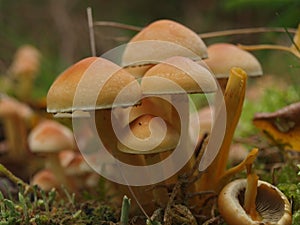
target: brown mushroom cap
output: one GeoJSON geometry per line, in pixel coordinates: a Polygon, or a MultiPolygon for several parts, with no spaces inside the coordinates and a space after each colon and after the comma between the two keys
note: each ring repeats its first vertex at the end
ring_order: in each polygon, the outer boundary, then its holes
{"type": "Polygon", "coordinates": [[[45,120],[39,124],[31,131],[29,135],[28,140],[29,147],[32,152],[39,153],[48,153],[61,151],[67,149],[74,149],[74,139],[73,134],[71,130],[55,121],[49,120],[45,120]]]}
{"type": "Polygon", "coordinates": [[[18,116],[28,122],[32,118],[34,114],[32,110],[28,105],[24,104],[13,98],[5,95],[0,94],[0,118],[3,117],[8,117],[12,115],[14,115],[18,116]]]}
{"type": "Polygon", "coordinates": [[[116,104],[123,106],[127,106],[135,104],[137,99],[140,97],[141,93],[140,86],[133,76],[117,65],[103,58],[97,57],[90,57],[82,60],[73,65],[61,74],[57,78],[49,89],[47,97],[47,111],[51,113],[68,112],[101,109],[112,108],[114,105],[114,100],[123,88],[129,85],[125,92],[122,92],[122,96],[116,104]]]}
{"type": "Polygon", "coordinates": [[[279,189],[272,185],[266,182],[258,180],[256,203],[256,209],[262,219],[261,221],[255,221],[247,214],[242,206],[243,204],[244,193],[247,183],[247,179],[238,179],[226,185],[222,190],[219,195],[218,199],[218,203],[219,211],[224,219],[228,225],[255,225],[264,224],[285,225],[289,225],[292,223],[291,212],[291,206],[288,200],[285,196],[279,189]]]}
{"type": "Polygon", "coordinates": [[[20,76],[29,79],[33,78],[36,74],[39,68],[40,53],[34,46],[28,45],[22,45],[17,51],[14,57],[14,60],[9,70],[9,71],[12,75],[12,76],[16,78],[20,76]]]}
{"type": "Polygon", "coordinates": [[[166,123],[166,129],[167,129],[162,141],[158,140],[159,137],[152,133],[150,123],[155,123],[156,133],[160,133],[157,128],[161,127],[161,123],[154,120],[152,122],[151,120],[157,117],[148,114],[144,114],[136,119],[130,123],[130,130],[127,130],[132,132],[133,136],[131,136],[127,133],[124,134],[124,140],[125,140],[132,145],[140,148],[144,147],[143,150],[132,149],[132,148],[125,145],[119,141],[118,144],[118,149],[123,152],[127,153],[136,154],[149,154],[162,152],[174,149],[177,145],[179,138],[179,133],[168,123],[166,123]],[[152,146],[153,141],[158,141],[159,144],[152,149],[148,150],[149,146],[152,146]],[[144,141],[142,144],[138,143],[139,139],[144,141]]]}
{"type": "Polygon", "coordinates": [[[219,43],[210,45],[207,49],[208,54],[208,58],[204,60],[209,67],[217,78],[228,78],[231,67],[240,67],[246,72],[248,76],[260,76],[263,74],[261,66],[257,59],[250,53],[246,51],[241,49],[235,45],[226,43],[219,43]]]}
{"type": "Polygon", "coordinates": [[[132,38],[126,47],[123,55],[122,62],[123,66],[136,66],[132,71],[137,70],[141,75],[149,68],[149,64],[155,64],[167,58],[174,56],[184,56],[192,59],[193,60],[200,60],[207,57],[206,46],[200,37],[193,31],[181,24],[170,20],[159,20],[150,24],[132,38]]]}
{"type": "Polygon", "coordinates": [[[50,170],[45,169],[36,173],[32,179],[31,184],[34,185],[38,185],[42,190],[49,191],[53,188],[57,188],[57,190],[60,186],[60,184],[59,182],[55,176],[50,170]]]}
{"type": "Polygon", "coordinates": [[[141,82],[143,93],[148,94],[170,94],[186,92],[189,93],[204,93],[215,92],[217,88],[216,82],[212,74],[204,67],[188,58],[179,56],[175,56],[167,59],[163,62],[154,66],[146,72],[141,82]],[[159,78],[164,78],[169,80],[175,83],[174,85],[169,82],[165,82],[159,78]],[[181,90],[175,87],[176,84],[182,88],[181,90]]]}

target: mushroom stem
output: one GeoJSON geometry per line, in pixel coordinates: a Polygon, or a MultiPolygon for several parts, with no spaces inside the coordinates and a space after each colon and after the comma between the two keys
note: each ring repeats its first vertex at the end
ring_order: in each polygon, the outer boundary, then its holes
{"type": "MultiPolygon", "coordinates": [[[[245,93],[247,75],[242,69],[238,68],[232,68],[230,72],[230,76],[226,88],[225,95],[226,117],[226,128],[222,144],[216,157],[211,164],[207,169],[200,180],[200,184],[201,190],[218,190],[218,183],[223,174],[225,173],[228,156],[234,132],[240,117],[242,109],[245,93]]],[[[212,132],[209,140],[216,140],[220,138],[218,132],[214,132],[214,128],[212,132]]],[[[217,119],[221,119],[223,118],[218,117],[217,119]]],[[[218,121],[215,122],[218,123],[218,121]]]]}
{"type": "MultiPolygon", "coordinates": [[[[123,162],[132,165],[141,166],[145,166],[146,164],[144,156],[140,155],[135,155],[122,152],[118,150],[117,145],[118,140],[114,132],[111,121],[111,109],[105,110],[95,110],[95,118],[98,134],[105,147],[114,157],[123,162]]],[[[154,209],[153,198],[153,194],[149,191],[145,191],[150,187],[140,186],[130,186],[130,187],[123,185],[115,183],[119,192],[125,194],[131,198],[141,202],[143,209],[148,213],[152,213],[154,209]],[[131,192],[134,192],[135,198],[133,195],[131,192]]],[[[132,202],[133,204],[132,210],[135,207],[134,202],[132,202]]]]}
{"type": "Polygon", "coordinates": [[[26,128],[26,127],[23,120],[16,114],[14,114],[4,119],[3,124],[4,122],[5,132],[5,136],[8,141],[9,150],[10,154],[9,152],[10,157],[14,159],[15,160],[21,159],[25,152],[26,148],[26,137],[27,139],[26,128]]]}
{"type": "Polygon", "coordinates": [[[256,148],[254,148],[241,163],[236,166],[229,169],[222,175],[217,186],[218,187],[217,191],[219,192],[232,176],[240,172],[251,165],[253,165],[252,164],[256,158],[258,153],[258,149],[256,148]]]}
{"type": "MultiPolygon", "coordinates": [[[[167,188],[165,185],[165,182],[160,182],[160,183],[153,185],[153,191],[152,191],[155,203],[159,206],[162,207],[166,207],[167,204],[169,199],[169,196],[167,188]]],[[[145,157],[146,164],[149,165],[157,163],[161,161],[162,159],[162,158],[159,153],[155,153],[153,154],[147,154],[143,157],[145,157]]]]}
{"type": "Polygon", "coordinates": [[[252,173],[251,169],[247,169],[247,184],[244,197],[244,205],[243,207],[248,215],[255,221],[261,221],[261,218],[259,214],[256,209],[256,201],[257,191],[258,181],[259,177],[253,172],[252,173]]]}
{"type": "Polygon", "coordinates": [[[73,190],[74,188],[68,181],[63,168],[61,164],[57,154],[55,153],[50,153],[47,157],[46,164],[46,168],[47,168],[52,171],[55,176],[60,184],[67,188],[69,190],[73,190]]]}

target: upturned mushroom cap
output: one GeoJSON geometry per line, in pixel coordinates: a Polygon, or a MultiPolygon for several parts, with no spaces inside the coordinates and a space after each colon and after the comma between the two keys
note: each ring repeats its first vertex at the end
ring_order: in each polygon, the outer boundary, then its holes
{"type": "Polygon", "coordinates": [[[177,145],[179,138],[179,134],[169,123],[165,123],[166,125],[166,131],[162,138],[163,132],[160,131],[164,128],[161,121],[155,120],[156,117],[148,114],[144,114],[136,119],[129,124],[130,128],[126,131],[131,131],[133,135],[130,135],[128,132],[124,134],[124,140],[126,140],[126,144],[130,144],[128,146],[119,141],[117,146],[119,150],[126,153],[137,154],[148,154],[164,152],[170,150],[174,149],[177,145]],[[132,145],[136,148],[131,148],[132,145]],[[156,142],[157,144],[152,145],[156,142]]]}
{"type": "Polygon", "coordinates": [[[36,126],[30,133],[28,138],[28,142],[30,150],[35,153],[52,153],[61,151],[67,149],[74,149],[74,139],[73,134],[71,130],[55,121],[49,120],[45,120],[36,126]]]}
{"type": "Polygon", "coordinates": [[[167,58],[174,56],[184,56],[192,59],[193,60],[200,60],[207,57],[206,46],[200,37],[190,29],[183,25],[174,21],[168,20],[159,20],[150,24],[132,38],[126,47],[123,55],[122,62],[122,66],[137,66],[130,71],[142,75],[149,67],[149,64],[155,64],[167,58]]]}
{"type": "Polygon", "coordinates": [[[162,94],[187,93],[206,93],[215,92],[217,88],[216,82],[212,74],[204,67],[188,58],[179,56],[175,56],[165,60],[161,63],[156,65],[147,71],[144,76],[141,82],[142,90],[144,94],[162,94]],[[172,82],[165,82],[170,81],[172,82]]]}
{"type": "Polygon", "coordinates": [[[47,97],[47,111],[52,113],[80,111],[111,108],[114,106],[127,106],[136,104],[137,99],[139,99],[141,92],[140,86],[133,76],[117,65],[106,59],[98,57],[90,57],[82,60],[73,65],[61,74],[57,78],[49,89],[47,97]],[[122,91],[122,97],[118,99],[118,103],[114,103],[116,97],[126,86],[126,91],[122,91]]]}
{"type": "Polygon", "coordinates": [[[208,58],[203,61],[209,66],[216,78],[228,78],[230,73],[230,69],[233,67],[240,67],[246,72],[248,76],[261,76],[263,73],[261,66],[257,59],[250,53],[246,51],[241,49],[235,45],[226,43],[219,43],[210,45],[207,49],[208,54],[208,58]]]}
{"type": "Polygon", "coordinates": [[[289,225],[292,223],[291,210],[291,206],[288,200],[284,194],[280,190],[274,186],[266,182],[258,180],[258,186],[256,202],[256,209],[259,214],[261,218],[261,221],[255,221],[247,214],[242,206],[243,204],[244,193],[247,183],[247,179],[238,179],[226,185],[220,193],[218,199],[218,205],[219,211],[224,219],[228,225],[258,225],[262,224],[279,225],[289,225]]]}
{"type": "Polygon", "coordinates": [[[300,116],[299,118],[300,110],[300,102],[297,102],[271,113],[259,113],[255,114],[253,121],[254,125],[261,130],[265,132],[274,140],[280,144],[282,144],[285,149],[290,149],[300,151],[300,116]]]}

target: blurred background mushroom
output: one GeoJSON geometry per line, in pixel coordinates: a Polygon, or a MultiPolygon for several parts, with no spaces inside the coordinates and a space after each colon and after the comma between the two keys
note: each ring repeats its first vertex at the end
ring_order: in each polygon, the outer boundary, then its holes
{"type": "Polygon", "coordinates": [[[17,98],[23,101],[27,101],[31,100],[34,83],[35,79],[38,74],[40,67],[40,59],[41,55],[39,51],[35,47],[31,45],[24,45],[18,48],[13,61],[8,71],[9,76],[12,81],[12,85],[11,89],[17,98]]]}
{"type": "Polygon", "coordinates": [[[51,120],[44,120],[39,123],[30,133],[28,137],[28,141],[29,147],[31,152],[38,154],[45,157],[45,168],[49,169],[54,175],[59,183],[68,189],[73,190],[72,184],[67,178],[64,170],[59,159],[59,152],[69,149],[74,149],[75,142],[72,131],[66,127],[55,121],[51,120]]]}
{"type": "Polygon", "coordinates": [[[241,49],[235,45],[228,43],[214,43],[216,44],[209,45],[207,49],[208,54],[208,58],[204,60],[208,67],[216,77],[224,93],[226,86],[230,73],[230,69],[233,67],[238,67],[242,69],[247,73],[248,77],[252,77],[261,76],[263,73],[262,68],[259,62],[255,57],[255,56],[250,53],[246,51],[241,49]]]}
{"type": "MultiPolygon", "coordinates": [[[[28,149],[27,137],[30,129],[32,128],[35,115],[34,111],[27,105],[25,103],[21,102],[14,98],[3,94],[4,95],[0,95],[0,125],[3,132],[3,140],[1,140],[5,148],[3,153],[5,157],[0,159],[5,164],[11,169],[22,161],[30,155],[28,149]]],[[[24,170],[20,170],[17,174],[24,178],[24,177],[28,178],[28,171],[24,170]],[[22,171],[25,173],[19,173],[22,171]]]]}

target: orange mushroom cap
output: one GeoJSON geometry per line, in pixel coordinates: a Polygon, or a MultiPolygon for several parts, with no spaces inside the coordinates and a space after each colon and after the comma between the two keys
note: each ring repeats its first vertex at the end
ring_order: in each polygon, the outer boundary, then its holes
{"type": "Polygon", "coordinates": [[[207,47],[208,54],[208,58],[204,60],[204,61],[212,71],[216,78],[228,78],[230,73],[230,69],[233,67],[237,67],[241,68],[246,72],[248,76],[260,76],[263,74],[261,66],[258,60],[250,53],[246,51],[241,49],[235,45],[227,43],[217,43],[211,45],[207,47]]]}

